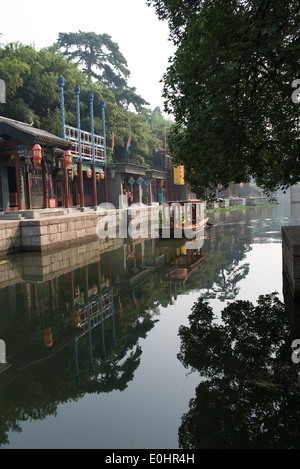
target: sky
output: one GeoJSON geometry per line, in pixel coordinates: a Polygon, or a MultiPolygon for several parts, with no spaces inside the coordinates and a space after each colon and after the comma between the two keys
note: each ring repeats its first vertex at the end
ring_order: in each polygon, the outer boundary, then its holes
{"type": "Polygon", "coordinates": [[[57,40],[59,32],[87,32],[91,31],[97,34],[109,34],[114,42],[118,44],[121,52],[127,61],[128,67],[131,73],[128,85],[136,88],[136,92],[149,102],[152,110],[158,105],[163,112],[162,83],[159,83],[168,66],[168,59],[174,52],[174,47],[168,39],[169,32],[167,23],[159,20],[153,7],[148,7],[145,0],[80,0],[52,0],[46,3],[39,0],[13,0],[2,2],[0,9],[1,22],[0,27],[0,40],[2,44],[19,41],[25,44],[34,44],[37,49],[49,46],[57,40]]]}

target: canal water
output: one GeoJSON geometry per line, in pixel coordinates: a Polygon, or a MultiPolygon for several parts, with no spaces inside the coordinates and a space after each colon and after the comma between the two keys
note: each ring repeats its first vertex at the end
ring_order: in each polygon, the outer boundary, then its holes
{"type": "Polygon", "coordinates": [[[300,366],[292,360],[292,339],[298,336],[294,308],[284,306],[282,267],[281,226],[300,225],[300,205],[281,200],[279,205],[252,207],[221,213],[209,213],[210,226],[205,230],[203,239],[193,244],[155,239],[120,242],[103,252],[97,243],[70,248],[59,253],[14,255],[0,262],[0,345],[5,347],[5,358],[0,365],[0,449],[78,448],[135,450],[140,449],[259,448],[300,448],[299,410],[300,398],[299,376],[300,366]]]}

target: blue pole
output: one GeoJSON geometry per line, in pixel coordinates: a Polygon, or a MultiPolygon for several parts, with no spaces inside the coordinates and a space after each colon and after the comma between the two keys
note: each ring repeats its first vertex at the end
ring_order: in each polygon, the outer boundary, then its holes
{"type": "Polygon", "coordinates": [[[77,86],[75,86],[76,104],[76,113],[77,121],[78,135],[79,157],[78,169],[79,177],[80,206],[84,208],[84,188],[83,181],[82,162],[81,141],[80,117],[80,109],[79,98],[80,88],[77,86]]]}
{"type": "Polygon", "coordinates": [[[103,100],[100,101],[101,106],[102,124],[102,133],[104,141],[104,160],[105,184],[105,202],[108,202],[108,192],[107,173],[106,154],[106,143],[105,120],[105,101],[103,100]]]}
{"type": "Polygon", "coordinates": [[[106,145],[105,128],[105,101],[103,100],[100,101],[101,106],[102,124],[102,133],[104,141],[104,161],[106,164],[106,145]]]}
{"type": "Polygon", "coordinates": [[[65,123],[64,104],[64,94],[63,89],[64,85],[64,81],[63,77],[59,77],[58,80],[60,91],[60,108],[61,126],[61,130],[62,138],[65,138],[65,123]]]}
{"type": "Polygon", "coordinates": [[[80,119],[80,107],[79,98],[80,88],[77,86],[75,86],[74,91],[75,89],[76,101],[76,115],[77,119],[78,137],[79,155],[80,160],[82,160],[81,147],[81,138],[80,119]]]}
{"type": "Polygon", "coordinates": [[[92,143],[93,159],[93,163],[95,160],[95,149],[94,132],[94,124],[93,107],[93,98],[94,98],[93,94],[91,94],[89,95],[90,105],[90,117],[91,125],[92,143]]]}

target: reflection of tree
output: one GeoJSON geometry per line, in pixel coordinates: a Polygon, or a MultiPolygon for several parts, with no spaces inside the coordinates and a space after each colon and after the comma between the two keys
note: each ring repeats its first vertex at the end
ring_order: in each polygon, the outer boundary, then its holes
{"type": "Polygon", "coordinates": [[[27,420],[41,420],[50,415],[56,415],[57,405],[79,399],[86,393],[112,392],[114,389],[123,390],[127,387],[140,363],[140,359],[142,352],[139,342],[140,337],[145,337],[155,324],[155,320],[149,315],[143,313],[139,318],[138,313],[126,319],[125,313],[116,317],[117,345],[114,349],[111,325],[111,321],[104,321],[105,327],[105,337],[106,359],[101,358],[102,335],[100,326],[93,329],[92,346],[92,353],[94,364],[94,371],[91,371],[88,335],[83,336],[79,343],[79,359],[80,387],[75,386],[73,340],[55,354],[47,359],[33,364],[21,370],[17,370],[12,366],[1,375],[0,386],[0,446],[8,444],[7,431],[22,432],[21,423],[27,420]],[[118,325],[122,326],[123,337],[119,335],[118,325]]]}
{"type": "Polygon", "coordinates": [[[233,299],[238,295],[239,287],[237,287],[237,283],[247,276],[249,272],[249,264],[238,265],[238,261],[234,261],[225,267],[221,267],[220,271],[216,275],[215,285],[212,286],[213,297],[217,297],[221,301],[233,299]]]}
{"type": "Polygon", "coordinates": [[[195,398],[191,400],[189,412],[183,416],[179,432],[179,446],[185,448],[300,448],[300,434],[298,425],[300,414],[300,388],[298,380],[298,369],[291,359],[291,341],[284,306],[279,300],[276,293],[259,297],[257,306],[247,301],[237,301],[230,304],[222,311],[223,325],[213,324],[213,310],[202,298],[195,304],[189,317],[190,327],[180,326],[181,349],[178,357],[185,366],[199,371],[205,379],[197,386],[195,398]]]}

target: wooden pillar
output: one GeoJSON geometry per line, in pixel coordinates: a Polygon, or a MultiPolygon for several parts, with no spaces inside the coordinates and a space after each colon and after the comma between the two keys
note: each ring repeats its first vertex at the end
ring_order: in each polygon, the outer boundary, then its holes
{"type": "Polygon", "coordinates": [[[107,171],[107,165],[106,163],[104,167],[105,177],[104,181],[105,183],[105,201],[107,204],[109,200],[108,199],[108,188],[107,171]]]}
{"type": "Polygon", "coordinates": [[[25,185],[27,189],[26,191],[27,209],[31,209],[32,208],[31,195],[30,177],[29,170],[29,159],[28,161],[26,156],[25,163],[25,176],[24,174],[25,185]]]}
{"type": "Polygon", "coordinates": [[[97,193],[96,176],[96,167],[94,162],[93,161],[92,168],[92,187],[93,201],[93,205],[96,206],[97,206],[97,193]]]}
{"type": "Polygon", "coordinates": [[[78,166],[79,183],[80,201],[80,207],[84,207],[85,206],[84,201],[84,189],[83,178],[82,163],[83,162],[79,161],[78,166]]]}
{"type": "Polygon", "coordinates": [[[68,178],[68,173],[66,165],[64,163],[64,170],[63,168],[64,174],[64,188],[65,204],[65,208],[69,208],[69,195],[68,178]]]}
{"type": "Polygon", "coordinates": [[[48,183],[46,170],[46,166],[44,160],[44,158],[42,158],[41,164],[42,174],[43,192],[43,202],[44,208],[49,208],[48,191],[48,183]]]}
{"type": "Polygon", "coordinates": [[[21,191],[20,172],[20,162],[19,157],[16,146],[15,148],[15,166],[16,180],[17,194],[17,198],[18,210],[22,210],[22,196],[21,191]]]}

